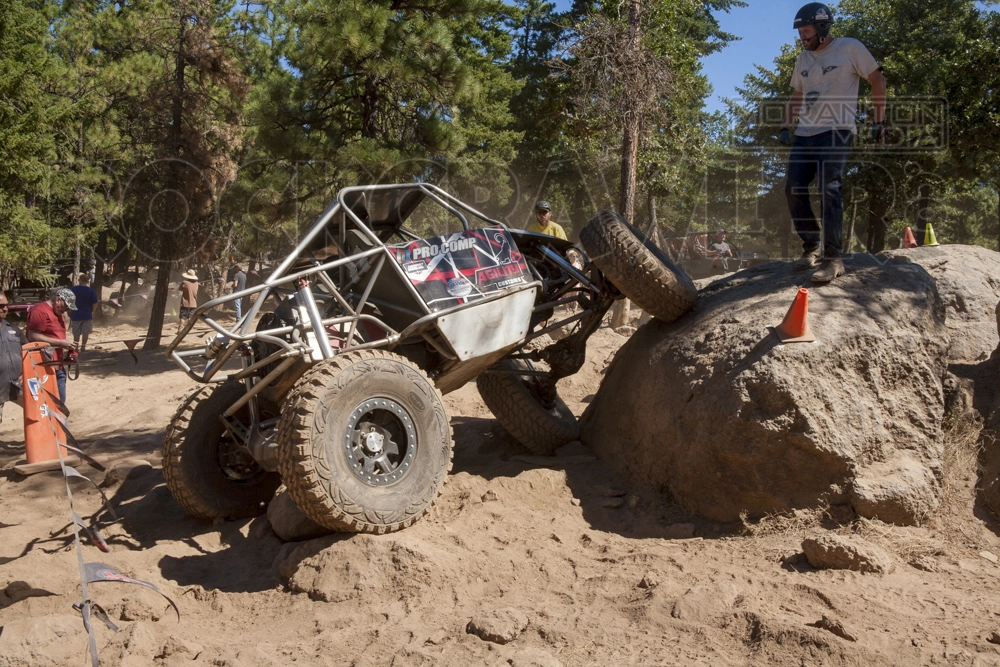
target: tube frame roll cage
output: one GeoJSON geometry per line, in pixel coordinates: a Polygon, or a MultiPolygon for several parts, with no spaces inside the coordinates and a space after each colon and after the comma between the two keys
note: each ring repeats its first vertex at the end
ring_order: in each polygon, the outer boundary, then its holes
{"type": "MultiPolygon", "coordinates": [[[[423,183],[344,187],[285,259],[261,284],[210,300],[198,307],[167,348],[167,355],[190,377],[201,384],[242,379],[248,391],[224,413],[226,426],[250,446],[267,424],[260,423],[256,396],[299,359],[309,363],[345,352],[374,348],[394,349],[403,342],[418,342],[421,338],[449,361],[456,356],[431,335],[436,321],[451,313],[505,298],[504,292],[434,312],[428,308],[383,241],[354,211],[348,199],[389,191],[404,193],[419,190],[418,201],[428,198],[459,219],[464,230],[470,230],[467,215],[511,232],[527,262],[535,281],[522,287],[539,290],[527,338],[506,357],[548,362],[550,371],[528,371],[554,395],[556,380],[574,373],[583,365],[587,338],[599,327],[605,313],[620,294],[578,248],[567,242],[559,242],[579,253],[584,268],[576,266],[546,244],[557,243],[555,239],[517,230],[489,217],[433,185],[423,183]],[[399,332],[381,318],[364,311],[376,281],[383,271],[395,271],[400,282],[425,312],[399,332]],[[251,332],[252,325],[269,297],[279,289],[286,294],[293,288],[308,315],[294,325],[251,332]],[[368,259],[374,264],[353,307],[327,272],[339,269],[341,285],[354,288],[346,296],[356,296],[361,283],[346,285],[344,277],[349,265],[368,259]],[[312,256],[310,248],[339,213],[344,213],[333,241],[338,251],[336,260],[321,262],[312,256]],[[207,314],[216,308],[257,294],[252,306],[228,329],[207,314]],[[217,334],[209,344],[192,349],[180,349],[181,343],[200,320],[217,334]],[[544,349],[525,350],[526,343],[570,324],[576,324],[573,333],[544,349]],[[335,300],[344,313],[334,317],[321,317],[312,286],[335,300]],[[352,253],[346,251],[348,224],[365,236],[371,248],[352,253]],[[347,332],[342,346],[335,353],[325,333],[333,325],[347,332]],[[578,304],[581,310],[553,323],[548,323],[558,305],[578,304]],[[361,323],[368,323],[385,333],[381,338],[364,341],[358,329],[361,323]],[[258,360],[248,343],[260,341],[275,347],[276,351],[258,360]],[[236,373],[221,373],[223,365],[239,352],[242,368],[236,373]],[[251,424],[246,427],[232,417],[249,402],[251,424]],[[196,371],[187,361],[196,358],[209,359],[203,371],[196,371]],[[291,271],[295,263],[312,262],[307,269],[291,271]],[[550,267],[545,276],[538,270],[541,263],[550,267]],[[525,241],[534,251],[526,253],[520,242],[525,241]],[[316,346],[310,345],[309,337],[315,337],[316,346]]],[[[404,215],[394,233],[406,239],[421,238],[403,227],[404,215]]]]}

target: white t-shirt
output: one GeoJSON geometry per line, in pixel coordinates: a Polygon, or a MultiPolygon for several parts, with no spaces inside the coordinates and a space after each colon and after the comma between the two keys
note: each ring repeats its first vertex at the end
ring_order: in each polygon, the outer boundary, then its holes
{"type": "Polygon", "coordinates": [[[857,133],[855,120],[860,78],[866,78],[880,66],[864,45],[856,39],[845,37],[836,37],[824,50],[816,52],[803,51],[797,59],[791,82],[792,89],[803,93],[803,102],[799,112],[799,121],[795,134],[799,136],[811,136],[832,130],[849,130],[853,133],[857,133]]]}

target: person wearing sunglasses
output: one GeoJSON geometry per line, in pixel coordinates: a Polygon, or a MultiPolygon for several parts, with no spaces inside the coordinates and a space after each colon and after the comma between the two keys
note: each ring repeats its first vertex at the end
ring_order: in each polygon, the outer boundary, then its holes
{"type": "Polygon", "coordinates": [[[23,333],[14,325],[7,320],[9,309],[7,296],[0,291],[0,422],[2,422],[4,404],[8,401],[21,405],[22,378],[21,373],[22,368],[21,347],[28,342],[23,333]]]}

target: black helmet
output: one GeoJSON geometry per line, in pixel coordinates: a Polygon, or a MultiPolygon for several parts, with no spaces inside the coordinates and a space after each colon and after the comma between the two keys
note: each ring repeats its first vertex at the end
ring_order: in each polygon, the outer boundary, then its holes
{"type": "Polygon", "coordinates": [[[827,5],[820,3],[809,3],[800,8],[795,17],[793,24],[793,29],[797,29],[807,25],[814,25],[821,40],[827,38],[830,27],[833,22],[833,13],[827,5]]]}

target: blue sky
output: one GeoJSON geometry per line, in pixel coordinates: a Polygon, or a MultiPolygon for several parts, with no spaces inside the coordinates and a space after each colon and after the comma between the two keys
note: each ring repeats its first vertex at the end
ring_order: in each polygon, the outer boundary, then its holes
{"type": "Polygon", "coordinates": [[[703,59],[704,72],[714,89],[706,104],[707,111],[724,110],[721,97],[737,97],[735,88],[742,85],[744,76],[754,70],[755,63],[770,68],[783,45],[795,41],[797,34],[791,27],[796,12],[804,4],[804,0],[776,0],[758,1],[750,0],[748,7],[737,8],[728,13],[719,13],[717,17],[722,29],[741,38],[720,52],[703,59]]]}

